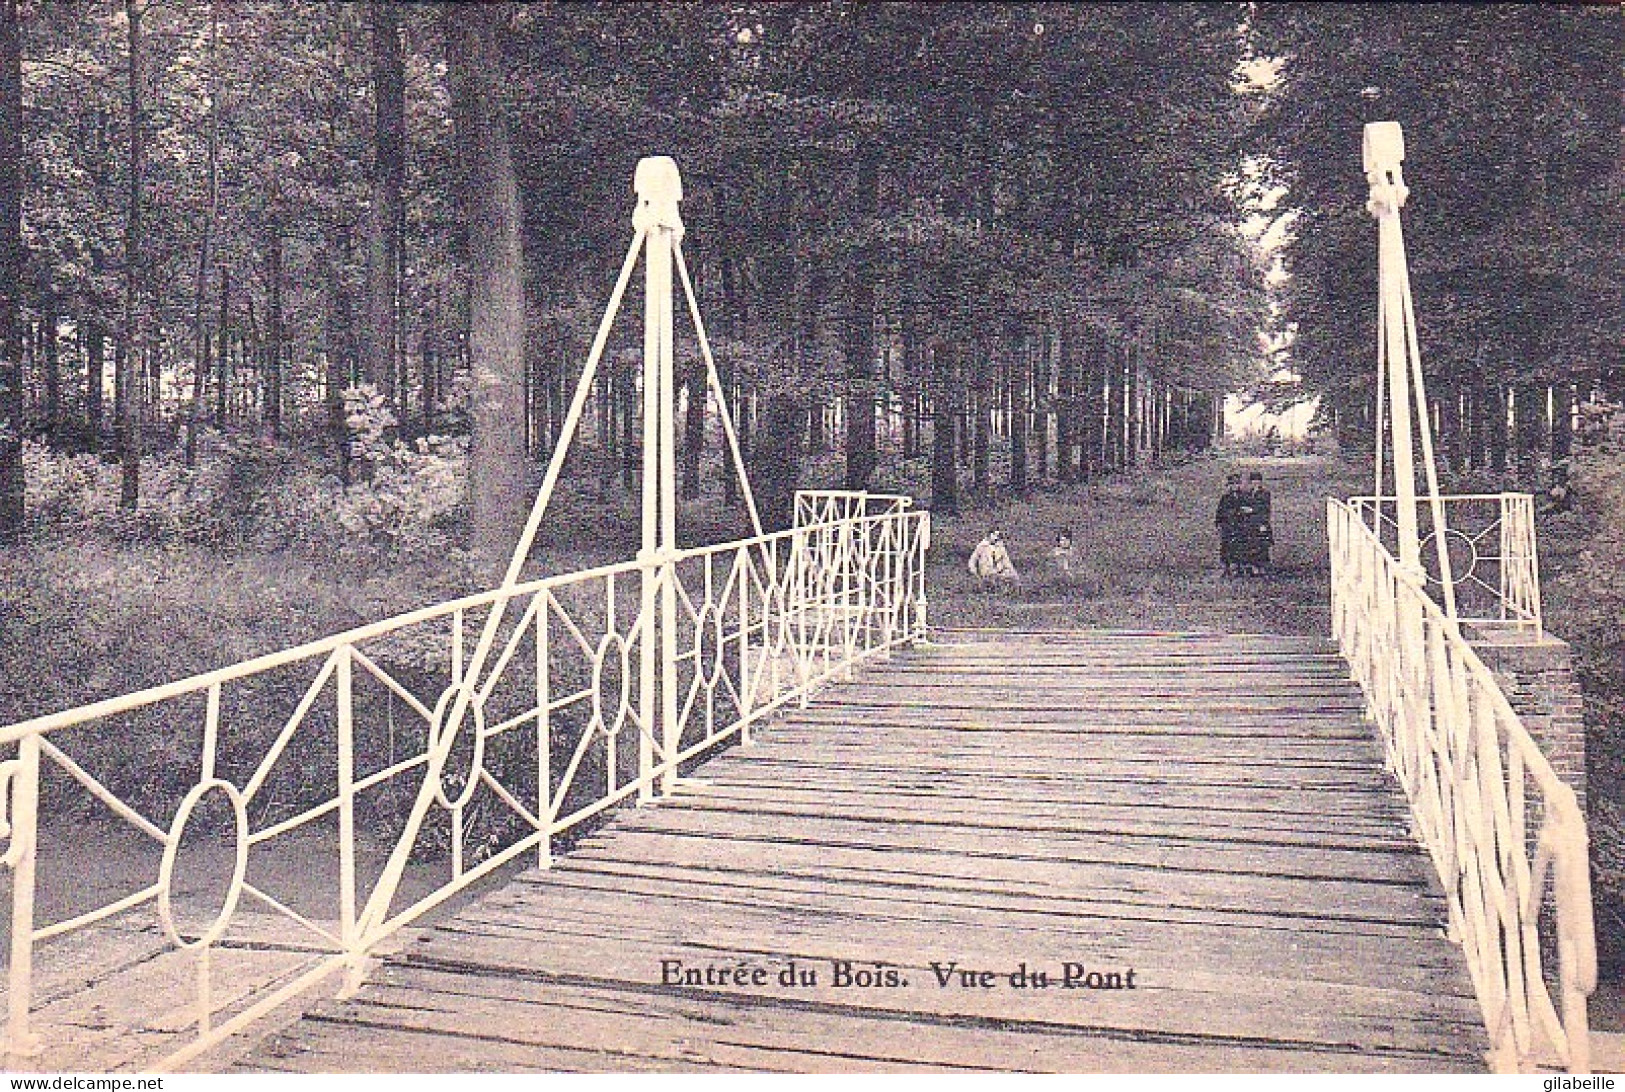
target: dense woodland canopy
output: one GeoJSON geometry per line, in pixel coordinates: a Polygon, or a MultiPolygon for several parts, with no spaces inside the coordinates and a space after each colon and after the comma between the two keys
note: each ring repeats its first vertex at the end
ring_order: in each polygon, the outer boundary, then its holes
{"type": "Polygon", "coordinates": [[[1414,5],[1399,13],[1384,5],[1259,5],[1251,22],[1256,49],[1285,61],[1261,131],[1268,141],[1260,146],[1290,186],[1291,228],[1284,306],[1297,330],[1291,358],[1311,388],[1329,395],[1323,407],[1345,441],[1369,435],[1374,379],[1376,245],[1356,164],[1360,125],[1371,120],[1399,119],[1407,130],[1406,178],[1412,192],[1404,214],[1421,343],[1441,455],[1449,470],[1501,474],[1569,456],[1578,401],[1625,402],[1625,113],[1622,108],[1625,25],[1618,8],[1605,5],[1414,5]]]}
{"type": "MultiPolygon", "coordinates": [[[[1396,117],[1411,132],[1412,228],[1425,353],[1447,386],[1439,421],[1488,467],[1509,422],[1537,447],[1528,407],[1539,403],[1554,452],[1566,443],[1564,407],[1617,374],[1622,307],[1617,228],[1620,169],[1619,18],[1593,9],[1429,6],[1383,10],[1248,4],[457,4],[0,0],[0,334],[0,532],[25,527],[23,471],[31,452],[118,460],[125,507],[148,504],[141,476],[185,489],[202,461],[320,466],[339,490],[368,490],[389,460],[437,458],[467,489],[476,554],[496,555],[510,540],[534,462],[548,455],[630,229],[632,167],[645,154],[672,154],[685,172],[687,249],[734,413],[767,488],[789,488],[803,459],[856,487],[918,475],[938,508],[1090,477],[1214,437],[1217,395],[1252,386],[1272,364],[1260,337],[1295,325],[1290,361],[1350,435],[1366,430],[1375,264],[1357,152],[1361,122],[1396,117]],[[1283,182],[1289,279],[1272,291],[1268,254],[1242,225],[1283,182]]],[[[578,473],[634,485],[638,328],[624,322],[599,386],[578,473]]],[[[725,465],[700,397],[687,398],[684,493],[726,485],[725,465]]]]}

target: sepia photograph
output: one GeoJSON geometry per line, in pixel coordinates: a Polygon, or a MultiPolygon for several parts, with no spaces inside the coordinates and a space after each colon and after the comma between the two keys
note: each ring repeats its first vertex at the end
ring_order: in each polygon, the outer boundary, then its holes
{"type": "Polygon", "coordinates": [[[1543,1074],[1546,1088],[1607,1088],[1625,1065],[1625,12],[1618,3],[408,2],[404,0],[0,0],[0,1070],[15,1087],[161,1089],[170,1078],[411,1074],[1543,1074]]]}

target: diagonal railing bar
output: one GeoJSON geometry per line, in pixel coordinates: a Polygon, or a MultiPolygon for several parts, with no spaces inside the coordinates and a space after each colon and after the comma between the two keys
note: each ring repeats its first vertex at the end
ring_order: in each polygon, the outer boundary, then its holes
{"type": "Polygon", "coordinates": [[[242,793],[246,799],[253,799],[268,778],[328,682],[334,675],[342,649],[336,649],[325,661],[259,765],[243,788],[242,793]]]}
{"type": "Polygon", "coordinates": [[[594,652],[593,645],[569,615],[565,607],[549,592],[546,593],[550,609],[564,627],[566,631],[576,642],[581,652],[587,656],[592,656],[594,652]]]}
{"type": "Polygon", "coordinates": [[[243,894],[251,897],[293,921],[307,930],[328,941],[335,952],[343,952],[346,946],[343,940],[332,932],[289,907],[284,903],[246,880],[242,886],[243,894]]]}
{"type": "Polygon", "coordinates": [[[41,941],[66,933],[73,932],[151,901],[156,901],[161,889],[160,885],[154,884],[89,912],[36,929],[34,935],[35,941],[41,941]]]}
{"type": "Polygon", "coordinates": [[[118,798],[115,793],[56,746],[51,740],[42,738],[39,742],[42,757],[48,758],[92,794],[92,796],[129,824],[162,844],[169,842],[169,834],[128,804],[118,798]]]}
{"type": "Polygon", "coordinates": [[[673,245],[673,256],[690,317],[706,368],[707,384],[718,400],[720,419],[733,468],[741,488],[741,494],[746,503],[752,531],[760,538],[764,533],[745,463],[728,406],[727,393],[722,384],[698,305],[679,238],[673,245]]]}
{"type": "Polygon", "coordinates": [[[403,701],[426,722],[434,720],[434,712],[425,705],[408,689],[364,653],[358,650],[352,650],[353,662],[359,665],[370,675],[377,680],[403,701]]]}

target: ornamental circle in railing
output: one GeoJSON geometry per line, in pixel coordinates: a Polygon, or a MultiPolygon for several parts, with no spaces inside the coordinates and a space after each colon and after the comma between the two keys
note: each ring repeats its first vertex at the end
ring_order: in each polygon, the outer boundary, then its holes
{"type": "Polygon", "coordinates": [[[619,733],[630,711],[631,679],[628,644],[618,633],[610,632],[601,639],[594,654],[591,701],[593,722],[607,735],[614,736],[619,733]],[[616,691],[616,708],[614,718],[605,718],[603,704],[604,670],[611,648],[616,649],[619,669],[619,682],[616,691]]]}
{"type": "MultiPolygon", "coordinates": [[[[1445,531],[1447,552],[1449,557],[1453,582],[1460,582],[1472,576],[1480,558],[1474,538],[1462,531],[1448,526],[1445,531]]],[[[1442,585],[1442,575],[1437,570],[1436,532],[1431,531],[1421,540],[1420,550],[1428,582],[1435,585],[1442,585]]]]}
{"type": "Polygon", "coordinates": [[[787,606],[788,596],[782,584],[774,584],[766,595],[763,618],[763,648],[768,648],[771,640],[771,651],[774,656],[781,656],[795,648],[792,617],[787,606]]]}
{"type": "Polygon", "coordinates": [[[693,660],[695,675],[703,685],[710,685],[707,681],[707,639],[710,628],[709,621],[714,611],[713,605],[708,602],[703,604],[694,618],[693,651],[693,660]]]}
{"type": "Polygon", "coordinates": [[[696,671],[704,670],[702,681],[708,690],[714,690],[724,674],[725,664],[724,652],[725,646],[725,620],[723,611],[715,609],[709,603],[706,608],[709,613],[709,622],[711,631],[710,648],[710,664],[708,669],[703,669],[701,660],[697,656],[696,663],[696,671]]]}
{"type": "Polygon", "coordinates": [[[171,824],[159,866],[157,911],[164,934],[179,948],[190,950],[209,946],[223,936],[232,918],[241,895],[246,873],[249,848],[248,822],[243,798],[235,786],[217,777],[199,781],[183,798],[171,824]],[[172,894],[175,864],[185,829],[199,801],[213,789],[224,794],[232,809],[236,840],[233,874],[221,907],[211,924],[195,940],[187,941],[180,934],[175,921],[172,894]]]}
{"type": "MultiPolygon", "coordinates": [[[[482,701],[471,692],[468,704],[469,714],[459,718],[452,728],[453,738],[445,744],[445,758],[435,772],[435,797],[440,806],[448,810],[461,809],[469,803],[476,791],[483,768],[486,728],[482,701]],[[473,734],[472,751],[465,780],[455,799],[446,790],[446,764],[464,725],[470,723],[473,734]]],[[[440,745],[445,716],[454,698],[468,683],[453,683],[443,691],[435,705],[429,731],[429,745],[432,751],[440,745]]]]}

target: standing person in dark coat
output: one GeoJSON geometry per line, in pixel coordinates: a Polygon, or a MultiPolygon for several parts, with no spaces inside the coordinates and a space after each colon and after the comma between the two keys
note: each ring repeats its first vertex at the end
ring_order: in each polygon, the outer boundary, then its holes
{"type": "Polygon", "coordinates": [[[1218,530],[1220,559],[1226,576],[1239,574],[1243,558],[1241,545],[1243,540],[1242,513],[1242,484],[1240,475],[1232,473],[1226,476],[1226,487],[1219,500],[1215,517],[1215,523],[1218,530]]]}
{"type": "Polygon", "coordinates": [[[1248,487],[1241,495],[1244,527],[1242,557],[1245,568],[1252,575],[1263,575],[1269,568],[1273,534],[1271,508],[1271,495],[1265,486],[1261,472],[1253,471],[1248,474],[1248,487]]]}

